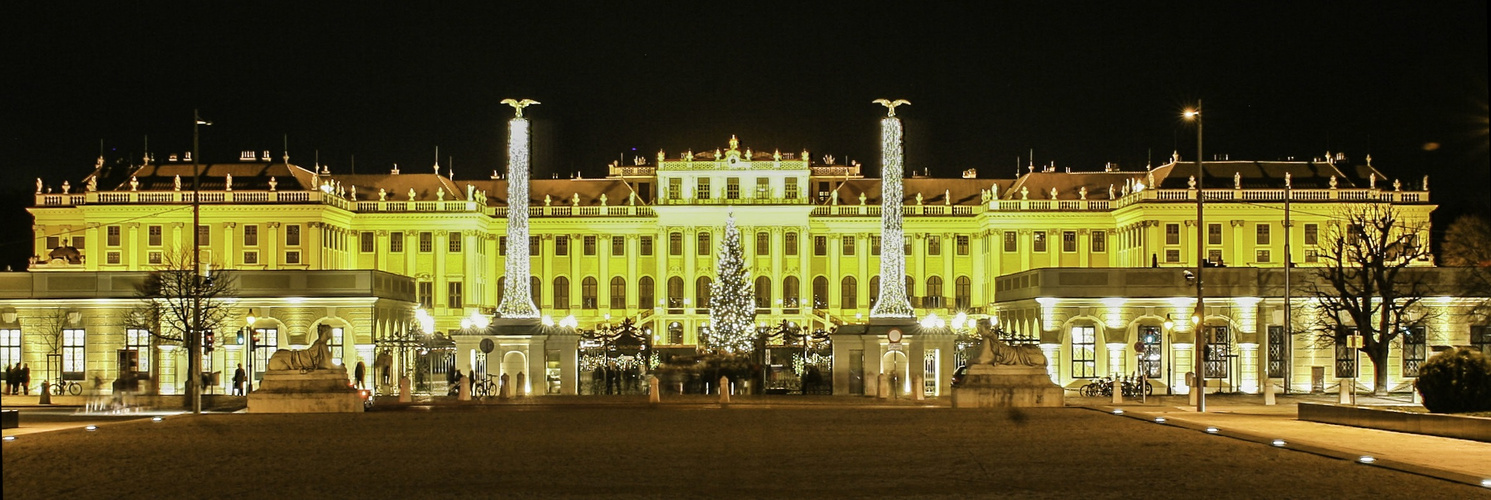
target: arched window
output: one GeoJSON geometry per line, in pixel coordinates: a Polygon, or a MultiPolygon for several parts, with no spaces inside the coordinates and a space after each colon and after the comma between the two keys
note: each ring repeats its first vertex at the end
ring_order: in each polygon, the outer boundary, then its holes
{"type": "Polygon", "coordinates": [[[916,297],[914,292],[915,282],[915,277],[908,275],[905,278],[905,294],[908,299],[916,297]]]}
{"type": "Polygon", "coordinates": [[[711,288],[711,278],[704,276],[696,279],[696,286],[695,295],[697,302],[695,305],[696,308],[706,308],[710,307],[711,288]]]}
{"type": "Polygon", "coordinates": [[[769,309],[771,306],[771,280],[765,276],[759,276],[755,281],[754,288],[756,308],[761,309],[769,309]]]}
{"type": "Polygon", "coordinates": [[[639,309],[651,309],[656,307],[655,299],[654,280],[649,276],[643,276],[638,280],[639,294],[639,298],[638,305],[639,309]]]}
{"type": "Polygon", "coordinates": [[[505,276],[501,276],[503,277],[499,277],[497,284],[497,294],[500,303],[502,297],[505,297],[505,286],[506,288],[505,276]]]}
{"type": "Polygon", "coordinates": [[[620,276],[614,276],[610,282],[610,309],[623,310],[626,308],[627,294],[625,279],[620,276]]]}
{"type": "Polygon", "coordinates": [[[877,304],[880,294],[880,276],[876,275],[870,281],[869,289],[868,291],[869,303],[872,308],[877,304]]]}
{"type": "Polygon", "coordinates": [[[530,297],[536,307],[541,303],[541,279],[535,276],[530,276],[530,297]]]}
{"type": "Polygon", "coordinates": [[[684,283],[681,277],[675,276],[669,278],[667,285],[667,306],[670,308],[682,308],[684,296],[684,283]]]}
{"type": "Polygon", "coordinates": [[[587,276],[582,281],[582,309],[596,309],[598,306],[597,300],[598,284],[597,280],[592,276],[587,276]]]}
{"type": "Polygon", "coordinates": [[[841,285],[841,308],[846,309],[857,309],[857,280],[852,276],[847,276],[843,278],[841,285]]]}
{"type": "Polygon", "coordinates": [[[928,277],[925,301],[925,307],[934,308],[938,308],[943,307],[942,287],[943,283],[941,278],[937,276],[928,277]]]}
{"type": "Polygon", "coordinates": [[[828,282],[826,278],[822,276],[814,277],[813,286],[813,308],[827,308],[828,300],[828,282]]]}
{"type": "Polygon", "coordinates": [[[552,307],[556,309],[570,309],[569,292],[569,282],[566,277],[560,276],[553,279],[553,302],[552,307]]]}
{"type": "Polygon", "coordinates": [[[795,276],[789,276],[783,279],[783,299],[784,307],[791,309],[799,307],[798,301],[800,296],[799,291],[800,286],[799,281],[795,276]]]}
{"type": "Polygon", "coordinates": [[[959,309],[967,309],[971,307],[971,279],[967,276],[958,276],[955,282],[955,307],[959,309]]]}

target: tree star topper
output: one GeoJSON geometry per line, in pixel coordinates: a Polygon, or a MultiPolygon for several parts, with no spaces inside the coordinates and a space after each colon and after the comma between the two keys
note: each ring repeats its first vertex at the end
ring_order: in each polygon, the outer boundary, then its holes
{"type": "Polygon", "coordinates": [[[501,101],[502,104],[506,104],[512,106],[516,112],[516,117],[523,117],[523,109],[529,105],[540,104],[540,102],[530,99],[525,99],[517,100],[509,98],[501,101]]]}
{"type": "Polygon", "coordinates": [[[911,105],[909,101],[902,99],[898,99],[893,101],[886,99],[878,99],[871,102],[880,104],[886,107],[888,111],[888,117],[896,117],[895,108],[901,105],[911,105]]]}

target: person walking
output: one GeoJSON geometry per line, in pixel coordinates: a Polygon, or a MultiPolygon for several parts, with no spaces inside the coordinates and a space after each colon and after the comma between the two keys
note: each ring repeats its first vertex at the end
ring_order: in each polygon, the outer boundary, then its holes
{"type": "Polygon", "coordinates": [[[358,361],[355,367],[354,373],[355,383],[355,387],[359,389],[364,389],[365,387],[364,381],[365,373],[365,365],[363,361],[358,361]]]}
{"type": "Polygon", "coordinates": [[[245,383],[247,379],[246,373],[241,363],[238,363],[233,378],[233,395],[244,395],[245,383]]]}
{"type": "Polygon", "coordinates": [[[30,373],[29,364],[23,364],[21,369],[20,384],[24,395],[29,395],[30,373]]]}
{"type": "Polygon", "coordinates": [[[4,394],[9,395],[14,395],[14,390],[16,374],[14,369],[11,364],[6,364],[4,375],[5,383],[5,390],[4,394]]]}

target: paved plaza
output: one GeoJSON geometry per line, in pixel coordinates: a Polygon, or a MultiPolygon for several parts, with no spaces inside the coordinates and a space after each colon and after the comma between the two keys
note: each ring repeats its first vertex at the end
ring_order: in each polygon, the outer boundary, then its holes
{"type": "MultiPolygon", "coordinates": [[[[725,407],[700,398],[653,407],[627,399],[595,400],[573,399],[560,404],[422,405],[357,414],[260,415],[246,414],[171,415],[157,421],[101,422],[93,432],[78,427],[24,435],[3,444],[5,498],[236,498],[549,497],[578,496],[637,497],[1093,497],[1284,498],[1355,497],[1386,498],[1491,498],[1491,490],[1075,407],[1013,411],[953,410],[938,404],[878,403],[861,398],[749,399],[725,407]]],[[[1153,406],[1151,411],[1176,411],[1173,407],[1153,406]]]]}

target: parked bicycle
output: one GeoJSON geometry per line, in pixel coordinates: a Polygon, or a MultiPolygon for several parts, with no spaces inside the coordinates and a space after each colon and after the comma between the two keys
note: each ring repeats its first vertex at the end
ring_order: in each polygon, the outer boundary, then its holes
{"type": "Polygon", "coordinates": [[[60,380],[51,385],[51,391],[52,395],[60,396],[63,395],[80,395],[82,391],[82,385],[76,381],[60,380]]]}
{"type": "Polygon", "coordinates": [[[492,375],[488,374],[480,379],[473,379],[471,391],[473,397],[484,398],[495,395],[496,391],[496,384],[492,379],[492,375]]]}
{"type": "MultiPolygon", "coordinates": [[[[1132,397],[1149,396],[1153,394],[1153,386],[1146,378],[1131,375],[1116,379],[1121,394],[1125,397],[1132,397]]],[[[1111,397],[1114,389],[1115,379],[1111,377],[1103,377],[1080,387],[1078,391],[1081,396],[1088,397],[1111,397]]]]}

